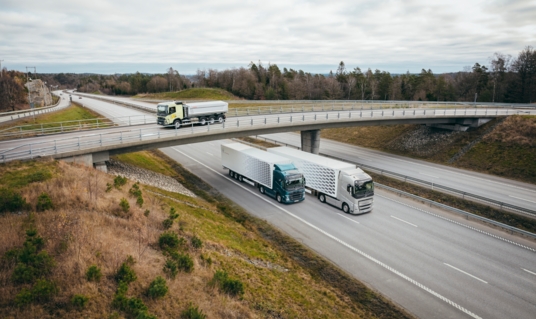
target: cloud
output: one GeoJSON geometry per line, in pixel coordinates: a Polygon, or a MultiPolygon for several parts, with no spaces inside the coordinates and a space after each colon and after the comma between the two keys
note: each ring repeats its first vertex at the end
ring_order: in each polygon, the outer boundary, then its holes
{"type": "Polygon", "coordinates": [[[335,1],[295,0],[272,0],[268,2],[229,0],[224,1],[208,0],[186,1],[157,0],[151,1],[101,0],[83,1],[79,0],[23,1],[1,0],[0,15],[0,58],[5,60],[4,65],[88,65],[102,64],[147,65],[246,65],[251,61],[261,60],[284,66],[298,65],[311,67],[333,65],[333,70],[342,59],[348,65],[385,69],[392,72],[419,72],[421,68],[431,68],[437,72],[461,70],[463,66],[486,61],[495,51],[515,55],[527,45],[534,45],[536,38],[536,6],[533,1],[487,1],[477,0],[455,1],[441,3],[422,0],[335,1]]]}

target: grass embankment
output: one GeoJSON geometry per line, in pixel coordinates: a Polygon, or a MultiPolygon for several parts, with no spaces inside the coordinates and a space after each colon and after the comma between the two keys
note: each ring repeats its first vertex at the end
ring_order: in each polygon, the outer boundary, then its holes
{"type": "MultiPolygon", "coordinates": [[[[374,181],[396,189],[440,203],[493,220],[521,229],[531,232],[536,233],[536,220],[519,215],[494,208],[468,200],[436,191],[423,187],[389,177],[367,171],[374,181]]],[[[281,146],[279,145],[249,137],[245,137],[240,139],[246,142],[262,146],[267,148],[281,146]]]]}
{"type": "Polygon", "coordinates": [[[183,100],[238,100],[239,98],[235,96],[231,93],[225,90],[220,89],[206,88],[191,88],[180,91],[172,92],[153,93],[147,94],[139,94],[133,97],[135,98],[156,99],[183,100]]]}
{"type": "Polygon", "coordinates": [[[169,318],[174,317],[193,318],[192,314],[201,312],[209,318],[255,318],[259,317],[290,318],[401,318],[409,316],[332,265],[262,221],[252,217],[176,163],[156,151],[149,153],[137,153],[121,156],[122,160],[174,176],[199,197],[193,198],[122,180],[89,168],[53,161],[12,162],[0,166],[0,256],[0,317],[33,318],[155,318],[169,318]],[[24,212],[18,215],[4,211],[9,211],[24,212]]]}
{"type": "MultiPolygon", "coordinates": [[[[13,127],[21,126],[23,131],[36,130],[53,128],[60,127],[59,121],[60,122],[74,121],[69,123],[63,123],[65,130],[85,128],[90,125],[94,125],[98,118],[100,123],[106,123],[110,124],[111,122],[98,113],[82,106],[74,101],[71,106],[61,110],[53,112],[37,115],[35,117],[26,117],[10,122],[7,124],[0,125],[0,130],[6,130],[13,127]]],[[[5,137],[9,139],[18,136],[16,135],[9,137],[5,137]]]]}
{"type": "MultiPolygon", "coordinates": [[[[455,162],[449,163],[450,159],[462,148],[483,135],[497,120],[492,121],[475,130],[464,132],[457,132],[447,133],[443,131],[428,131],[428,141],[417,146],[407,147],[401,145],[411,139],[411,135],[422,129],[420,125],[402,125],[367,127],[332,129],[321,130],[321,137],[346,143],[433,162],[448,165],[536,184],[536,117],[513,115],[497,126],[478,143],[455,162]]],[[[418,141],[422,136],[413,140],[418,141]]]]}

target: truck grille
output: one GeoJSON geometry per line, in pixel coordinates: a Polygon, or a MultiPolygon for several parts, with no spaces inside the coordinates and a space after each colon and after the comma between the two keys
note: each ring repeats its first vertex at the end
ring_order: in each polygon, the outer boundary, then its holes
{"type": "Polygon", "coordinates": [[[367,212],[372,210],[373,200],[374,199],[368,199],[359,202],[359,211],[362,212],[367,212]]]}
{"type": "Polygon", "coordinates": [[[164,118],[157,118],[157,124],[162,125],[164,125],[164,118]]]}
{"type": "Polygon", "coordinates": [[[294,193],[289,195],[290,200],[301,200],[302,198],[302,193],[294,193]]]}

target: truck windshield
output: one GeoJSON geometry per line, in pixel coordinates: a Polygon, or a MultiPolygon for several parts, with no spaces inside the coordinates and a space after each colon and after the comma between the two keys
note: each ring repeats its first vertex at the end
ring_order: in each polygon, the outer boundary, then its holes
{"type": "Polygon", "coordinates": [[[288,176],[285,182],[285,189],[288,190],[292,190],[300,188],[303,188],[304,183],[303,180],[303,176],[288,176]]]}
{"type": "Polygon", "coordinates": [[[167,115],[167,111],[168,107],[167,105],[158,105],[157,108],[157,115],[167,115]]]}
{"type": "Polygon", "coordinates": [[[374,185],[372,180],[359,184],[356,180],[355,185],[356,186],[352,189],[354,190],[352,196],[357,199],[357,198],[361,198],[371,196],[374,194],[374,185]]]}

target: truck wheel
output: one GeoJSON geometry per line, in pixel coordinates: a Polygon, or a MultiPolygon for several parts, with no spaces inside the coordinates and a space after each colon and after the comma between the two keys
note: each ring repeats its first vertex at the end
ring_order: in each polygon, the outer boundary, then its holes
{"type": "Polygon", "coordinates": [[[221,125],[224,121],[224,120],[222,116],[221,115],[218,117],[218,121],[221,125]]]}
{"type": "Polygon", "coordinates": [[[264,186],[260,186],[259,189],[259,190],[261,194],[265,194],[265,191],[264,186]]]}
{"type": "Polygon", "coordinates": [[[216,120],[212,117],[210,117],[209,120],[208,119],[210,125],[213,125],[215,121],[216,120]]]}
{"type": "Polygon", "coordinates": [[[205,124],[206,126],[206,118],[201,118],[199,121],[200,124],[204,126],[205,124]]]}
{"type": "Polygon", "coordinates": [[[179,129],[181,125],[181,124],[180,120],[175,120],[174,123],[174,127],[177,129],[179,129]]]}
{"type": "Polygon", "coordinates": [[[234,174],[232,170],[229,170],[229,176],[232,177],[233,177],[234,174]]]}
{"type": "Polygon", "coordinates": [[[282,203],[282,198],[280,194],[277,194],[276,197],[277,202],[282,203]]]}
{"type": "Polygon", "coordinates": [[[349,206],[345,203],[343,203],[342,208],[342,209],[344,213],[348,214],[350,210],[349,211],[349,206]]]}
{"type": "Polygon", "coordinates": [[[244,182],[243,176],[239,175],[238,179],[240,182],[244,182]]]}
{"type": "Polygon", "coordinates": [[[326,202],[326,198],[324,194],[320,193],[322,194],[319,194],[318,199],[319,197],[320,202],[324,203],[326,202]]]}

